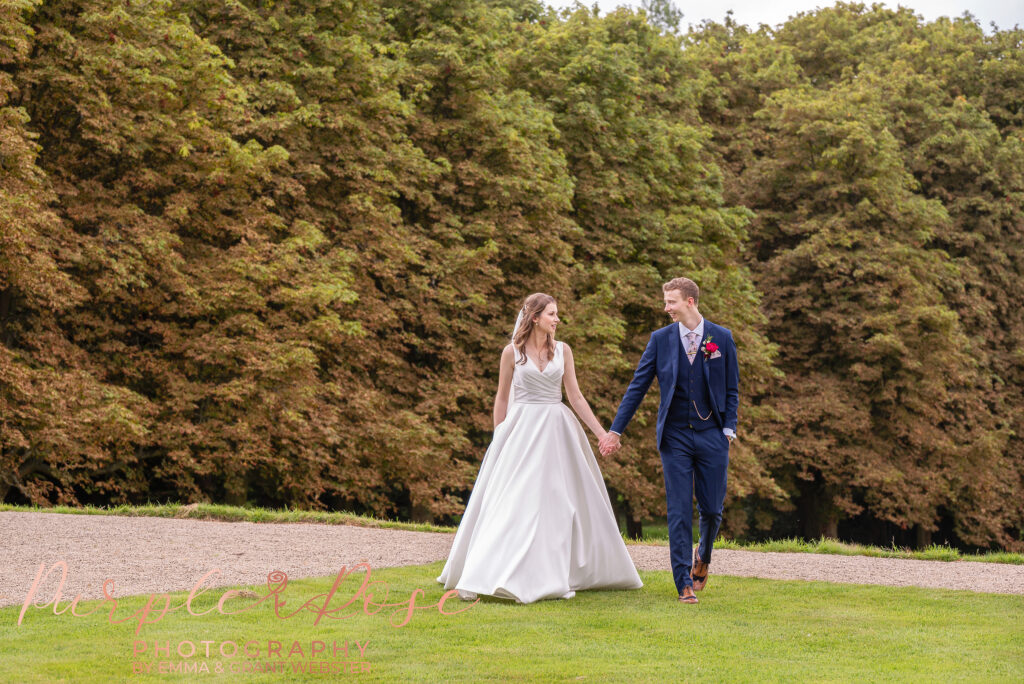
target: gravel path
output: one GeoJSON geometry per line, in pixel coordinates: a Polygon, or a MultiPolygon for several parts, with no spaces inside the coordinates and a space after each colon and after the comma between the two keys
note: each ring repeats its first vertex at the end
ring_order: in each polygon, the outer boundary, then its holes
{"type": "MultiPolygon", "coordinates": [[[[69,572],[61,594],[68,600],[81,593],[83,599],[101,598],[104,579],[114,579],[113,597],[189,590],[207,572],[217,567],[221,574],[212,576],[203,586],[264,585],[268,573],[278,569],[293,578],[335,575],[342,566],[366,561],[374,568],[428,563],[446,558],[454,535],[322,524],[221,522],[180,519],[0,511],[0,606],[21,605],[42,565],[65,561],[69,572]]],[[[712,561],[712,578],[715,574],[768,578],[958,589],[1007,594],[1024,594],[1024,566],[969,562],[947,562],[793,553],[775,553],[717,550],[712,561]]],[[[644,570],[670,570],[667,546],[628,545],[637,568],[644,570]]],[[[52,599],[59,582],[60,571],[54,572],[37,592],[42,602],[52,599]]]]}
{"type": "MultiPolygon", "coordinates": [[[[961,561],[954,562],[798,553],[761,552],[723,549],[714,551],[711,566],[711,574],[783,580],[811,580],[844,583],[953,589],[1002,594],[1024,594],[1024,566],[1018,565],[961,561]]],[[[668,547],[629,545],[630,553],[637,567],[643,569],[670,569],[668,547]]]]}

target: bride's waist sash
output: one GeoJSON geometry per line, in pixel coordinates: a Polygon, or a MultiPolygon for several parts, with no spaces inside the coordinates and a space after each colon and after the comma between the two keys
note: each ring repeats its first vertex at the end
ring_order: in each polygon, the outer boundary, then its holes
{"type": "Polygon", "coordinates": [[[561,397],[548,399],[544,398],[522,398],[516,397],[514,401],[515,404],[525,404],[542,405],[561,404],[561,397]]]}

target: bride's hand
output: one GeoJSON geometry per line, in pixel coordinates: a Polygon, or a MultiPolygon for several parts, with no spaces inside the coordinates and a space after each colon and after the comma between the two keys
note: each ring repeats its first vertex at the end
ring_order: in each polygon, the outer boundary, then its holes
{"type": "Polygon", "coordinates": [[[606,456],[613,453],[620,448],[619,435],[612,433],[606,431],[599,441],[599,448],[602,455],[606,456]]]}

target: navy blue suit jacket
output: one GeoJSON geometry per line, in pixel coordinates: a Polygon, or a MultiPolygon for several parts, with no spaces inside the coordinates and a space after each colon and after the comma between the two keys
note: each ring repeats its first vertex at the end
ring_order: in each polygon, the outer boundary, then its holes
{"type": "MultiPolygon", "coordinates": [[[[657,442],[660,449],[666,420],[675,390],[682,343],[677,322],[653,332],[632,379],[623,397],[610,430],[622,434],[652,383],[654,376],[658,378],[661,395],[657,424],[657,442]]],[[[712,323],[704,318],[704,338],[698,343],[701,349],[710,334],[712,342],[718,345],[721,356],[703,361],[704,375],[711,401],[712,411],[720,428],[730,428],[735,432],[737,425],[739,372],[735,344],[730,330],[712,323]]]]}

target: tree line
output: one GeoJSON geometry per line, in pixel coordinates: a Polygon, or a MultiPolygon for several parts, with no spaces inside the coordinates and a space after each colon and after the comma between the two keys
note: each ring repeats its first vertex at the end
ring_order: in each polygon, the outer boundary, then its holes
{"type": "MultiPolygon", "coordinates": [[[[176,500],[353,510],[394,517],[451,522],[460,514],[487,444],[498,362],[522,297],[536,290],[556,296],[585,396],[607,424],[652,330],[663,325],[660,283],[683,274],[702,285],[701,312],[734,331],[742,363],[740,439],[732,448],[726,530],[749,537],[825,534],[864,541],[1014,548],[1024,546],[1024,310],[1024,31],[984,29],[969,16],[925,22],[908,10],[842,3],[755,30],[726,19],[680,30],[643,11],[554,10],[532,0],[302,0],[291,2],[182,0],[3,0],[0,8],[0,502],[81,504],[176,500]]],[[[646,400],[616,455],[599,459],[615,506],[632,531],[665,509],[659,457],[653,445],[656,399],[646,400]]]]}

